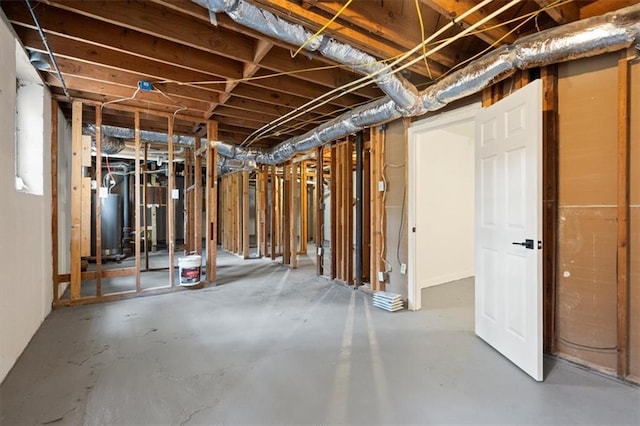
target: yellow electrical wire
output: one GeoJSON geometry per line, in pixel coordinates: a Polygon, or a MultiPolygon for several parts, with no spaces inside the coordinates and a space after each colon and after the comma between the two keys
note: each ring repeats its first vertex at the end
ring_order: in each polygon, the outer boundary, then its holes
{"type": "Polygon", "coordinates": [[[322,33],[327,27],[333,23],[350,4],[353,0],[348,0],[337,12],[332,18],[317,31],[314,35],[310,37],[296,50],[294,54],[291,55],[292,58],[295,58],[299,52],[307,46],[311,41],[322,33]]]}
{"type": "Polygon", "coordinates": [[[423,57],[428,74],[430,80],[433,80],[432,74],[428,63],[427,56],[426,47],[425,32],[423,20],[421,12],[419,0],[415,0],[415,4],[417,13],[419,20],[421,32],[421,36],[423,53],[423,57]]]}
{"type": "MultiPolygon", "coordinates": [[[[438,78],[440,79],[449,74],[454,70],[476,58],[492,48],[505,38],[516,31],[527,22],[534,17],[539,15],[541,12],[566,3],[571,0],[556,0],[555,2],[536,11],[528,13],[497,25],[467,33],[460,37],[455,36],[451,37],[431,43],[430,45],[438,45],[443,43],[452,39],[466,37],[470,35],[473,35],[520,20],[524,19],[526,20],[495,42],[489,47],[471,58],[462,62],[438,78]]],[[[328,100],[323,102],[316,106],[312,107],[292,118],[296,118],[317,107],[325,104],[341,96],[342,95],[363,86],[361,84],[360,86],[346,90],[339,95],[335,96],[328,100]]],[[[256,140],[261,139],[266,132],[259,135],[249,142],[248,146],[256,140]]],[[[393,72],[399,71],[404,68],[399,68],[393,72]]]]}

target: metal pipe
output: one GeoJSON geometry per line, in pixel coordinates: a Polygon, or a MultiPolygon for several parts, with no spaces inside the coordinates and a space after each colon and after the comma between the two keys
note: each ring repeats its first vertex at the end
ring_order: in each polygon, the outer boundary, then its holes
{"type": "Polygon", "coordinates": [[[359,131],[356,135],[355,143],[356,157],[355,188],[355,205],[356,209],[355,236],[355,275],[354,288],[356,289],[363,284],[363,272],[362,268],[363,258],[363,174],[363,132],[359,131]]]}
{"type": "Polygon", "coordinates": [[[509,77],[518,69],[522,70],[580,58],[594,56],[627,48],[635,44],[640,44],[640,3],[613,12],[540,32],[520,39],[511,45],[501,47],[483,56],[421,92],[419,106],[410,112],[400,109],[396,103],[388,97],[361,106],[339,116],[302,135],[291,138],[268,150],[248,149],[216,141],[221,156],[264,164],[276,165],[286,161],[298,153],[304,152],[372,126],[381,124],[402,117],[420,116],[428,112],[439,110],[451,102],[464,98],[509,77]]]}
{"type": "Polygon", "coordinates": [[[295,46],[300,46],[310,40],[304,48],[309,51],[316,51],[328,58],[345,65],[365,75],[373,75],[373,79],[383,92],[397,103],[401,109],[412,109],[418,103],[418,91],[414,85],[403,77],[394,73],[390,68],[376,58],[354,47],[324,35],[317,36],[300,25],[289,22],[244,0],[192,0],[196,3],[206,8],[212,13],[224,12],[237,23],[257,31],[268,36],[284,41],[295,46]]]}
{"type": "Polygon", "coordinates": [[[49,56],[51,60],[57,75],[62,85],[63,91],[68,100],[72,99],[67,88],[66,84],[59,68],[57,62],[53,53],[50,47],[41,25],[29,0],[25,0],[26,5],[27,5],[33,20],[37,28],[39,34],[41,38],[49,56]]]}

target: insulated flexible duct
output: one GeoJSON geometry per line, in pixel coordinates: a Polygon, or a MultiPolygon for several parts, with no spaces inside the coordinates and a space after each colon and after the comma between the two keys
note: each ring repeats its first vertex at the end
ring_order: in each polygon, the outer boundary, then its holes
{"type": "MultiPolygon", "coordinates": [[[[219,154],[226,157],[263,164],[277,165],[291,158],[296,154],[304,152],[371,126],[378,125],[402,117],[418,116],[442,108],[451,102],[464,98],[509,77],[517,70],[543,66],[559,62],[598,55],[627,48],[640,42],[640,3],[614,12],[543,31],[523,38],[510,45],[501,47],[481,57],[421,92],[418,106],[408,111],[388,97],[363,105],[337,117],[300,136],[293,137],[268,150],[248,149],[215,141],[219,154]]],[[[217,3],[232,8],[236,0],[198,0],[199,3],[217,3]]]]}
{"type": "Polygon", "coordinates": [[[289,22],[244,0],[192,0],[196,3],[206,8],[212,13],[224,12],[235,22],[264,34],[296,46],[300,46],[312,39],[305,47],[306,50],[318,52],[324,56],[341,64],[348,65],[353,69],[365,75],[369,75],[380,72],[373,78],[379,88],[397,104],[399,108],[410,112],[418,103],[418,91],[414,85],[401,76],[393,74],[392,69],[385,69],[385,64],[381,63],[374,57],[354,47],[338,41],[330,37],[322,35],[316,36],[300,25],[289,22]]]}

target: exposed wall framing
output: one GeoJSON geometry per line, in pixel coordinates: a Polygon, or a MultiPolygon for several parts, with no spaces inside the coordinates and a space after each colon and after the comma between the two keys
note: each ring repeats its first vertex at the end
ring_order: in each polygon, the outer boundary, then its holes
{"type": "MultiPolygon", "coordinates": [[[[108,105],[109,111],[114,110],[132,118],[134,137],[132,144],[133,158],[130,162],[133,179],[123,178],[119,181],[126,188],[124,203],[130,203],[134,225],[132,266],[118,267],[112,264],[107,266],[101,249],[104,238],[102,227],[103,215],[99,193],[102,187],[104,157],[101,153],[103,138],[101,127],[104,105],[90,101],[75,101],[72,106],[71,192],[71,268],[69,274],[60,274],[58,268],[54,269],[54,306],[93,303],[141,295],[162,293],[178,289],[175,275],[176,261],[175,254],[178,246],[176,222],[178,213],[185,216],[184,227],[185,251],[201,252],[202,230],[202,154],[207,157],[207,185],[205,190],[207,197],[207,282],[215,282],[217,234],[217,155],[215,146],[207,143],[204,150],[181,149],[178,155],[173,146],[174,118],[172,114],[160,114],[166,121],[167,138],[166,145],[166,186],[160,186],[154,176],[147,178],[156,168],[155,158],[150,169],[148,153],[150,145],[158,144],[140,140],[141,115],[137,109],[118,105],[108,105]],[[152,214],[152,225],[164,226],[167,245],[167,266],[153,269],[149,267],[147,208],[149,202],[166,207],[166,223],[160,221],[152,214]],[[168,270],[167,284],[151,287],[149,283],[142,283],[143,272],[168,270]],[[90,137],[82,135],[82,126],[93,115],[96,126],[95,143],[96,150],[95,159],[91,157],[90,137]],[[105,280],[130,277],[132,285],[128,290],[116,286],[105,290],[105,280]],[[176,160],[184,165],[184,187],[178,188],[176,182],[176,160]],[[184,209],[176,212],[176,203],[183,191],[184,209]],[[60,284],[70,283],[68,293],[60,294],[60,284]],[[93,256],[90,243],[93,239],[96,248],[93,256]],[[96,189],[91,188],[91,180],[97,181],[96,189]],[[95,264],[86,271],[88,260],[95,264]],[[142,260],[143,241],[145,258],[144,267],[142,260]],[[83,109],[90,112],[83,116],[83,109]]],[[[53,259],[57,266],[60,251],[57,204],[58,199],[54,197],[55,208],[52,215],[53,259]]],[[[57,190],[58,140],[56,134],[52,148],[52,183],[57,190]]],[[[217,124],[211,121],[208,127],[210,140],[217,139],[217,124]]],[[[122,249],[130,241],[123,228],[122,249]]],[[[57,112],[51,116],[57,125],[57,112]]]]}

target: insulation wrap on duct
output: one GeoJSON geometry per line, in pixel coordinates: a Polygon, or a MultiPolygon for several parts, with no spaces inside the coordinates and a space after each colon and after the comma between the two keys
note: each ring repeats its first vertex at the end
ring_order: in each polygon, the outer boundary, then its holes
{"type": "Polygon", "coordinates": [[[226,156],[246,162],[254,162],[260,164],[276,165],[285,162],[296,154],[303,153],[322,145],[327,142],[338,139],[373,125],[390,121],[402,117],[393,101],[386,98],[355,108],[303,135],[294,137],[269,150],[249,149],[221,142],[215,142],[220,155],[226,156]]]}
{"type": "MultiPolygon", "coordinates": [[[[121,151],[125,148],[125,144],[123,139],[114,137],[112,136],[108,136],[103,138],[101,142],[101,152],[108,155],[113,155],[121,151]]],[[[96,147],[95,146],[95,138],[92,138],[92,146],[96,147]]]]}
{"type": "MultiPolygon", "coordinates": [[[[301,136],[292,138],[263,153],[254,150],[246,156],[255,159],[257,163],[276,164],[284,162],[297,153],[306,151],[326,143],[346,136],[356,131],[401,117],[417,116],[440,109],[453,101],[464,98],[507,78],[517,70],[543,66],[559,62],[598,55],[623,49],[640,44],[640,3],[614,12],[543,31],[523,38],[510,45],[501,47],[479,58],[419,93],[419,104],[410,111],[397,105],[388,97],[366,104],[327,122],[301,136]]],[[[236,147],[232,153],[239,158],[244,158],[244,148],[236,147]]]]}
{"type": "MultiPolygon", "coordinates": [[[[106,125],[102,125],[102,134],[104,138],[111,137],[127,140],[133,140],[135,137],[135,133],[134,129],[106,125]]],[[[144,141],[167,143],[168,139],[167,133],[156,132],[141,130],[140,133],[140,139],[144,141]]],[[[173,135],[173,143],[183,145],[194,146],[196,138],[182,135],[173,135]]],[[[95,125],[83,125],[83,133],[88,135],[95,136],[95,125]]]]}
{"type": "Polygon", "coordinates": [[[466,97],[510,76],[518,69],[522,70],[585,57],[593,56],[624,49],[640,41],[640,4],[615,12],[554,28],[522,38],[512,45],[501,47],[472,62],[464,68],[455,72],[421,92],[421,107],[417,109],[418,115],[439,109],[450,102],[466,97]]]}
{"type": "Polygon", "coordinates": [[[192,0],[196,3],[215,13],[224,12],[237,23],[269,36],[286,42],[295,46],[301,46],[307,43],[305,49],[309,51],[317,51],[324,56],[341,64],[347,65],[365,75],[369,75],[380,72],[372,78],[384,93],[394,100],[399,107],[410,113],[418,104],[419,98],[418,90],[411,83],[401,76],[393,74],[391,69],[386,69],[386,65],[380,62],[374,57],[354,47],[338,41],[330,37],[322,35],[317,36],[300,25],[289,22],[244,0],[192,0]]]}

